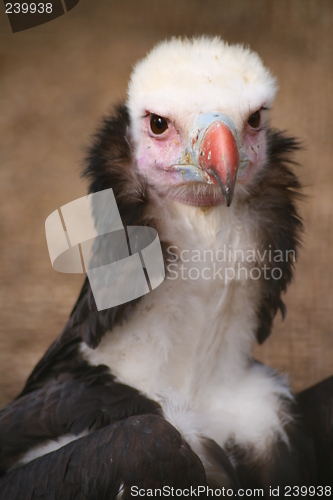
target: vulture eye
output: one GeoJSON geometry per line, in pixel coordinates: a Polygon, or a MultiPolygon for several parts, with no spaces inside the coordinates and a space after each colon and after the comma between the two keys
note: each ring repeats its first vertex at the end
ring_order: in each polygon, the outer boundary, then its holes
{"type": "Polygon", "coordinates": [[[255,113],[251,114],[248,120],[248,123],[251,127],[256,129],[257,128],[260,126],[261,118],[260,111],[256,111],[255,113]]]}
{"type": "Polygon", "coordinates": [[[152,114],[151,117],[150,122],[150,126],[151,130],[154,134],[159,135],[163,134],[168,128],[168,124],[166,120],[164,118],[154,114],[152,114]]]}

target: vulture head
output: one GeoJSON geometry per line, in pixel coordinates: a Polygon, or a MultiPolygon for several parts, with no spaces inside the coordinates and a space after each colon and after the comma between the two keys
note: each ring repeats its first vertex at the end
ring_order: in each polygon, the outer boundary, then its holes
{"type": "Polygon", "coordinates": [[[264,66],[258,55],[239,45],[231,46],[217,38],[212,39],[203,37],[191,40],[174,39],[161,43],[150,52],[147,57],[136,65],[130,81],[127,106],[129,110],[131,122],[130,127],[135,149],[137,167],[160,193],[183,203],[202,207],[223,204],[230,205],[234,197],[241,196],[251,183],[255,182],[256,174],[264,167],[266,158],[266,136],[267,110],[271,105],[276,92],[275,80],[264,66]]]}

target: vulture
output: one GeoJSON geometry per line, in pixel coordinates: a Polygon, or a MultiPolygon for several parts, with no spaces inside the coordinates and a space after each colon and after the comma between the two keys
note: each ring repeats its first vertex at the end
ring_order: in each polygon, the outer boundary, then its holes
{"type": "Polygon", "coordinates": [[[295,395],[284,376],[254,359],[252,353],[255,342],[262,344],[269,336],[276,313],[286,314],[282,296],[291,281],[302,231],[302,222],[296,207],[302,189],[294,169],[294,154],[300,147],[298,140],[270,127],[268,114],[277,90],[276,81],[257,54],[242,45],[229,45],[219,38],[200,37],[191,39],[172,38],[157,45],[132,71],[126,102],[117,105],[101,125],[88,152],[83,175],[89,182],[89,194],[112,189],[124,227],[137,226],[155,229],[159,237],[165,272],[165,280],[149,293],[113,307],[98,309],[88,277],[64,329],[31,373],[21,394],[0,413],[0,499],[122,499],[156,496],[242,496],[251,494],[266,498],[298,495],[330,497],[333,477],[333,377],[295,395]]]}

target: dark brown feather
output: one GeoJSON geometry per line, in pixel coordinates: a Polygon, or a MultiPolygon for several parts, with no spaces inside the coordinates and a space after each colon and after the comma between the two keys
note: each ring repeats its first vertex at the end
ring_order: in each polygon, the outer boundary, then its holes
{"type": "Polygon", "coordinates": [[[54,499],[110,500],[115,499],[121,486],[123,499],[134,498],[131,494],[131,485],[145,490],[165,487],[182,489],[206,485],[206,477],[201,461],[179,434],[166,420],[153,415],[145,415],[126,419],[97,431],[54,452],[37,459],[20,469],[14,470],[0,479],[1,500],[39,500],[47,498],[54,499]]]}
{"type": "Polygon", "coordinates": [[[304,417],[305,421],[312,433],[315,445],[315,451],[314,455],[317,463],[318,476],[316,485],[321,486],[333,486],[333,376],[303,391],[297,395],[297,401],[304,417]]]}
{"type": "Polygon", "coordinates": [[[293,277],[294,265],[297,258],[303,226],[296,204],[302,197],[301,190],[301,185],[296,175],[291,168],[294,163],[293,154],[301,147],[298,141],[278,131],[267,130],[268,143],[267,152],[268,162],[249,196],[248,202],[252,209],[260,219],[260,230],[261,256],[266,251],[266,257],[260,265],[268,267],[266,275],[271,279],[265,279],[263,272],[261,276],[262,288],[262,298],[258,308],[258,314],[259,324],[257,332],[258,343],[262,344],[270,334],[274,318],[279,310],[285,318],[286,309],[281,296],[286,290],[293,277]],[[276,251],[281,251],[284,259],[280,262],[272,262],[268,255],[276,256],[276,251]],[[271,272],[274,267],[281,271],[274,271],[274,276],[282,275],[280,279],[272,278],[271,272]]]}
{"type": "Polygon", "coordinates": [[[25,452],[43,442],[67,434],[78,435],[84,431],[96,430],[133,415],[152,414],[162,415],[159,404],[150,400],[133,388],[117,382],[106,366],[90,367],[86,364],[82,364],[76,368],[59,373],[54,381],[50,381],[41,387],[18,398],[6,408],[0,412],[0,475],[13,465],[25,452]]]}

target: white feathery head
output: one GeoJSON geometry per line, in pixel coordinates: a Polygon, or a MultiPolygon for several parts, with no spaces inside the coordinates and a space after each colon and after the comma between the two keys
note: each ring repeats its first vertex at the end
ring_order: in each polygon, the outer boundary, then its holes
{"type": "Polygon", "coordinates": [[[230,45],[218,38],[201,37],[189,39],[174,38],[159,44],[142,60],[135,67],[130,80],[127,103],[130,113],[134,139],[138,138],[139,119],[148,111],[182,122],[186,126],[200,113],[216,111],[225,113],[232,117],[239,128],[248,116],[262,107],[270,107],[275,97],[277,86],[274,78],[256,53],[240,45],[230,45]]]}

